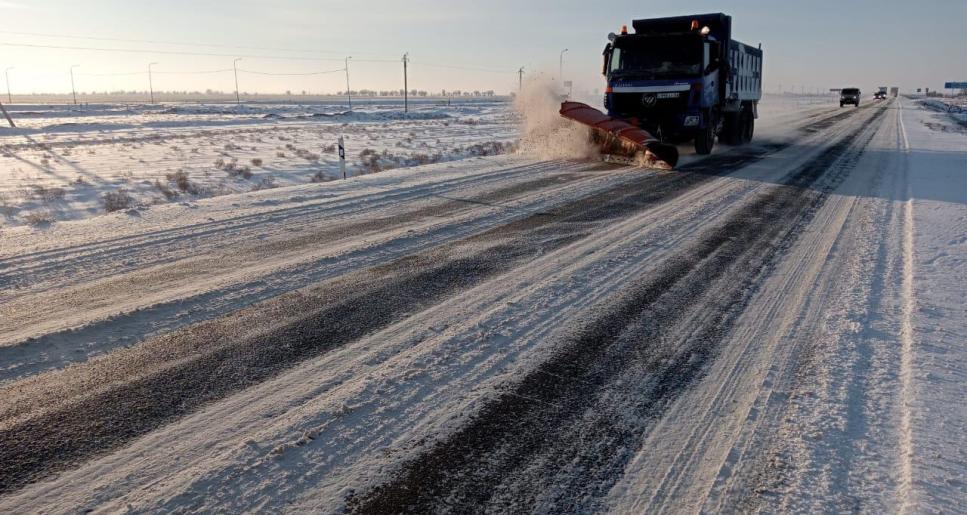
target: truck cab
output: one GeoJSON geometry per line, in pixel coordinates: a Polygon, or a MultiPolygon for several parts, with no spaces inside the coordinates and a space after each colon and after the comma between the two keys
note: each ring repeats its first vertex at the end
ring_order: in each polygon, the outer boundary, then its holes
{"type": "Polygon", "coordinates": [[[840,103],[840,107],[849,104],[859,107],[861,92],[858,88],[844,88],[841,90],[840,103]]]}
{"type": "Polygon", "coordinates": [[[694,139],[696,151],[701,154],[710,153],[716,136],[730,144],[740,144],[751,140],[758,101],[761,97],[762,51],[731,40],[731,18],[720,13],[714,14],[633,21],[635,33],[629,34],[624,27],[619,35],[612,34],[604,51],[604,74],[607,80],[605,106],[610,116],[626,120],[650,132],[664,141],[679,142],[694,139]]]}

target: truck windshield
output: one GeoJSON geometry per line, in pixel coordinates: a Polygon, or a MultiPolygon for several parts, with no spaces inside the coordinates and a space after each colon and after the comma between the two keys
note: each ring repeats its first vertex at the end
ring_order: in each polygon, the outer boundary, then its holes
{"type": "Polygon", "coordinates": [[[617,40],[612,54],[610,71],[612,76],[619,77],[650,79],[665,79],[700,76],[703,67],[703,52],[701,39],[689,37],[633,37],[617,40]]]}
{"type": "Polygon", "coordinates": [[[843,89],[842,92],[843,95],[854,95],[859,94],[859,90],[857,89],[843,89]]]}

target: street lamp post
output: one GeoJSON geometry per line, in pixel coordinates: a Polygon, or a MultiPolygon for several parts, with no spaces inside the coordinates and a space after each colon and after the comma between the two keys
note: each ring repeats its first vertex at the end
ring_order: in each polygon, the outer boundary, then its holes
{"type": "Polygon", "coordinates": [[[564,54],[570,50],[566,48],[561,51],[560,55],[559,66],[559,77],[563,85],[563,64],[564,54]]]}
{"type": "Polygon", "coordinates": [[[77,67],[79,67],[79,65],[72,65],[70,68],[70,73],[72,89],[73,101],[74,105],[77,105],[77,100],[75,84],[74,77],[73,69],[77,67]]]}
{"type": "Polygon", "coordinates": [[[235,89],[236,95],[237,105],[240,105],[240,99],[238,81],[238,76],[237,63],[243,59],[241,58],[236,58],[233,62],[233,67],[235,79],[235,89]]]}
{"type": "Polygon", "coordinates": [[[345,68],[347,89],[346,91],[347,95],[349,110],[351,113],[352,109],[352,103],[350,83],[349,65],[349,61],[353,56],[349,56],[345,58],[345,68]]]}
{"type": "Polygon", "coordinates": [[[10,86],[9,75],[9,71],[15,68],[13,67],[9,67],[5,69],[5,76],[7,89],[8,103],[8,104],[12,104],[11,90],[10,86]]]}
{"type": "Polygon", "coordinates": [[[151,67],[159,63],[155,62],[152,62],[148,64],[149,87],[150,99],[150,104],[154,104],[155,102],[153,94],[153,88],[152,71],[151,67]]]}

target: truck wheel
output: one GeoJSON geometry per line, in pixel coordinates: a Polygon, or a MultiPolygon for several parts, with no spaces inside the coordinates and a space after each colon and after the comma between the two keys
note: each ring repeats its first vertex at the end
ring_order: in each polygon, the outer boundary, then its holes
{"type": "Polygon", "coordinates": [[[740,145],[740,125],[739,123],[740,117],[738,113],[730,113],[725,115],[723,122],[723,128],[719,138],[720,142],[730,145],[740,145]]]}
{"type": "Polygon", "coordinates": [[[710,154],[714,146],[715,138],[714,126],[709,125],[708,127],[699,131],[696,135],[694,143],[696,153],[700,155],[706,155],[710,154]]]}
{"type": "Polygon", "coordinates": [[[742,130],[741,137],[741,143],[744,144],[750,143],[753,137],[755,121],[754,116],[750,113],[744,113],[743,117],[743,122],[741,125],[742,130]]]}

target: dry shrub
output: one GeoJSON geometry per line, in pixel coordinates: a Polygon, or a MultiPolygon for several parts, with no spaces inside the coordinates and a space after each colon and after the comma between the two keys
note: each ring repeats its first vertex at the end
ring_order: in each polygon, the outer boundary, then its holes
{"type": "Polygon", "coordinates": [[[366,147],[359,155],[360,161],[363,168],[363,173],[378,173],[384,169],[380,163],[380,154],[374,150],[366,147]]]}
{"type": "Polygon", "coordinates": [[[231,161],[226,163],[223,159],[220,158],[215,161],[215,167],[218,168],[227,173],[232,177],[241,177],[245,179],[250,179],[253,175],[250,167],[246,165],[239,166],[237,158],[232,158],[231,161]]]}
{"type": "Polygon", "coordinates": [[[251,161],[252,166],[257,167],[262,167],[264,161],[260,158],[252,158],[251,161]]]}
{"type": "Polygon", "coordinates": [[[4,194],[0,192],[0,214],[2,214],[8,218],[12,218],[18,209],[10,203],[8,197],[4,194]]]}
{"type": "Polygon", "coordinates": [[[55,187],[47,187],[36,185],[32,186],[33,191],[32,196],[46,203],[62,200],[65,196],[66,192],[63,188],[55,187]]]}
{"type": "Polygon", "coordinates": [[[321,171],[323,170],[319,170],[310,178],[311,182],[316,183],[328,182],[334,180],[333,178],[326,175],[321,171]]]}
{"type": "Polygon", "coordinates": [[[254,185],[251,189],[251,191],[257,191],[269,189],[273,189],[279,187],[275,182],[275,178],[271,176],[262,177],[258,184],[254,185]]]}
{"type": "Polygon", "coordinates": [[[179,196],[178,192],[171,189],[165,184],[161,183],[159,180],[155,180],[154,187],[160,192],[169,200],[173,200],[179,196]]]}
{"type": "Polygon", "coordinates": [[[23,216],[23,220],[28,224],[35,227],[48,225],[52,224],[55,220],[53,213],[47,210],[40,210],[31,212],[23,216]]]}
{"type": "Polygon", "coordinates": [[[106,211],[109,212],[113,212],[128,209],[133,205],[134,200],[127,192],[124,188],[119,188],[117,191],[103,193],[102,202],[106,211]]]}
{"type": "Polygon", "coordinates": [[[320,160],[320,155],[316,154],[304,149],[296,149],[296,155],[301,158],[305,159],[312,162],[316,162],[320,160]]]}
{"type": "Polygon", "coordinates": [[[514,151],[516,148],[514,144],[507,142],[491,141],[487,142],[474,144],[464,148],[464,152],[472,156],[487,156],[504,154],[514,151]]]}
{"type": "Polygon", "coordinates": [[[198,186],[190,180],[188,174],[183,169],[170,174],[166,174],[166,178],[167,180],[175,183],[178,189],[182,192],[188,193],[196,196],[199,192],[198,186]]]}

